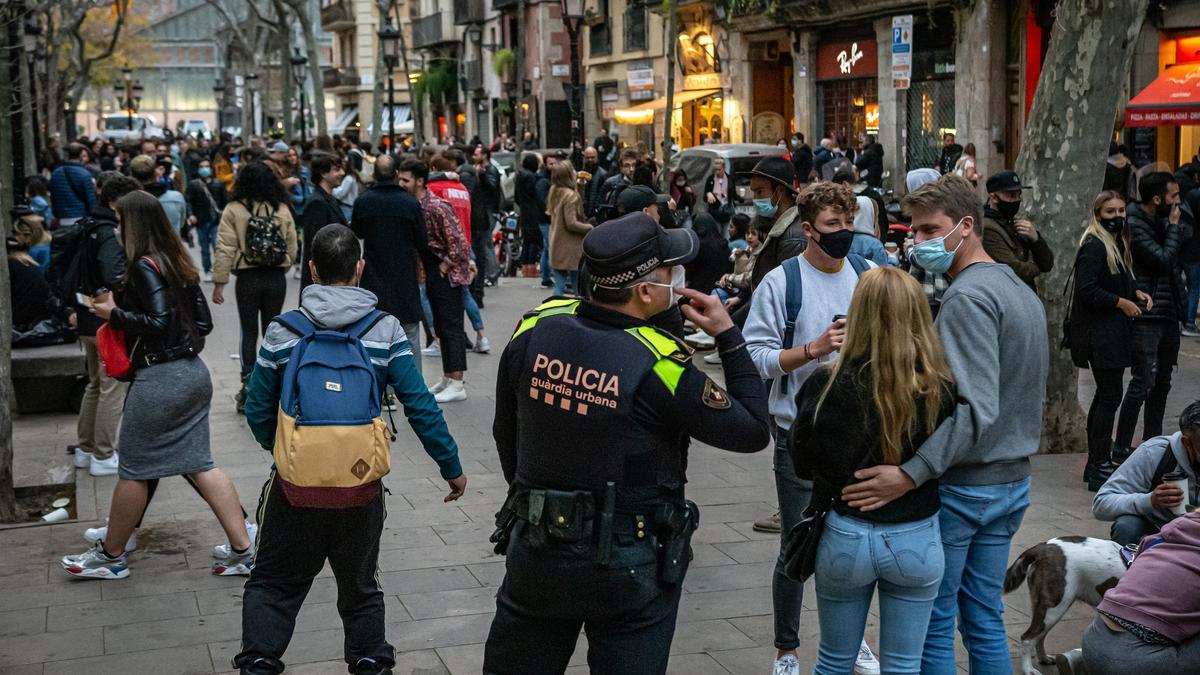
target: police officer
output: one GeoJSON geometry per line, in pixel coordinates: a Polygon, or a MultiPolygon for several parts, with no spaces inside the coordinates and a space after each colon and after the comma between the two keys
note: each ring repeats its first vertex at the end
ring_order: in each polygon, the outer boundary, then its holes
{"type": "Polygon", "coordinates": [[[486,647],[483,672],[494,674],[562,673],[584,626],[589,642],[588,662],[592,672],[637,675],[665,672],[697,510],[684,496],[684,450],[690,436],[721,449],[748,453],[760,450],[770,441],[765,391],[745,348],[743,338],[717,298],[682,288],[682,265],[695,257],[699,243],[691,230],[666,230],[638,211],[600,225],[589,232],[583,244],[591,291],[587,301],[554,298],[525,315],[501,357],[493,432],[510,494],[497,518],[496,551],[507,554],[507,573],[497,596],[497,610],[486,647]],[[685,317],[717,340],[729,391],[723,390],[692,364],[690,349],[675,337],[648,324],[681,296],[685,317]]]}

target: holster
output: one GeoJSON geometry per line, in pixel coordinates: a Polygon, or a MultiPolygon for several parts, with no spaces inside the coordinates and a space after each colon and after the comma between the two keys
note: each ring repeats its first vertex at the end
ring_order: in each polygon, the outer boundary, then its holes
{"type": "Polygon", "coordinates": [[[565,491],[545,489],[531,489],[526,494],[526,499],[517,498],[516,516],[525,520],[532,526],[525,530],[525,539],[533,549],[537,549],[553,544],[564,544],[573,548],[584,549],[591,545],[596,508],[593,493],[586,491],[565,491]]]}
{"type": "Polygon", "coordinates": [[[506,555],[507,550],[513,528],[517,520],[516,507],[518,496],[515,486],[510,486],[508,495],[500,510],[495,514],[495,522],[496,528],[489,538],[489,542],[495,544],[494,552],[499,555],[506,555]]]}
{"type": "Polygon", "coordinates": [[[690,543],[693,535],[699,524],[699,513],[697,505],[693,501],[685,500],[681,503],[665,502],[659,505],[655,515],[655,521],[658,527],[658,578],[663,584],[675,585],[681,583],[687,571],[692,555],[690,543]]]}

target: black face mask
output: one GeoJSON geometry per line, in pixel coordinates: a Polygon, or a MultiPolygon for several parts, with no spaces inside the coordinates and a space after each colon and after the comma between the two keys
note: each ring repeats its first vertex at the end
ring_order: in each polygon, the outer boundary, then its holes
{"type": "Polygon", "coordinates": [[[597,166],[597,162],[593,161],[584,161],[584,169],[592,173],[594,173],[597,166]]]}
{"type": "Polygon", "coordinates": [[[1021,201],[1007,202],[998,200],[996,210],[1004,219],[1011,219],[1015,217],[1021,208],[1021,201]]]}
{"type": "Polygon", "coordinates": [[[848,254],[852,245],[854,234],[852,230],[847,230],[843,229],[830,233],[821,233],[819,238],[816,242],[823,252],[832,258],[837,259],[844,259],[848,254]]]}
{"type": "Polygon", "coordinates": [[[1121,233],[1125,226],[1125,217],[1117,217],[1106,219],[1100,219],[1098,222],[1105,230],[1114,235],[1121,233]]]}

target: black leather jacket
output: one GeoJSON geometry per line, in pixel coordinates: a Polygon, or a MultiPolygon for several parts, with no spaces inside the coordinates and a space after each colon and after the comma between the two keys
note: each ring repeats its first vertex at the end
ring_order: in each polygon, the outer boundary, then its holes
{"type": "Polygon", "coordinates": [[[114,328],[125,330],[127,345],[130,349],[130,360],[135,370],[171,360],[198,355],[204,347],[204,339],[212,330],[212,319],[207,303],[198,285],[180,289],[171,288],[165,279],[148,259],[143,256],[133,267],[118,297],[119,307],[112,311],[109,322],[114,328]]]}

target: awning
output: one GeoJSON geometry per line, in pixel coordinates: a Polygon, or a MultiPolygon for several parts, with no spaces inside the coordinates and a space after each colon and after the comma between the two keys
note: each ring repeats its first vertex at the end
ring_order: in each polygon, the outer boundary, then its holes
{"type": "MultiPolygon", "coordinates": [[[[397,134],[406,133],[412,133],[414,128],[411,119],[411,107],[407,105],[399,105],[392,107],[384,106],[381,111],[381,129],[384,134],[389,133],[391,129],[391,121],[393,115],[395,118],[395,131],[397,134]]],[[[373,134],[373,124],[368,123],[367,128],[367,134],[373,134]]]]}
{"type": "Polygon", "coordinates": [[[1173,126],[1200,125],[1200,62],[1170,67],[1126,105],[1125,126],[1173,126]]]}
{"type": "MultiPolygon", "coordinates": [[[[628,125],[637,125],[654,124],[654,114],[658,111],[666,110],[667,100],[665,96],[628,108],[614,110],[614,116],[617,122],[628,125]]],[[[685,103],[721,93],[721,89],[705,89],[676,92],[673,103],[676,108],[680,107],[685,103]]]]}
{"type": "Polygon", "coordinates": [[[330,134],[341,134],[345,133],[346,129],[351,126],[358,116],[358,112],[356,108],[347,108],[340,113],[333,124],[330,128],[330,134]]]}

